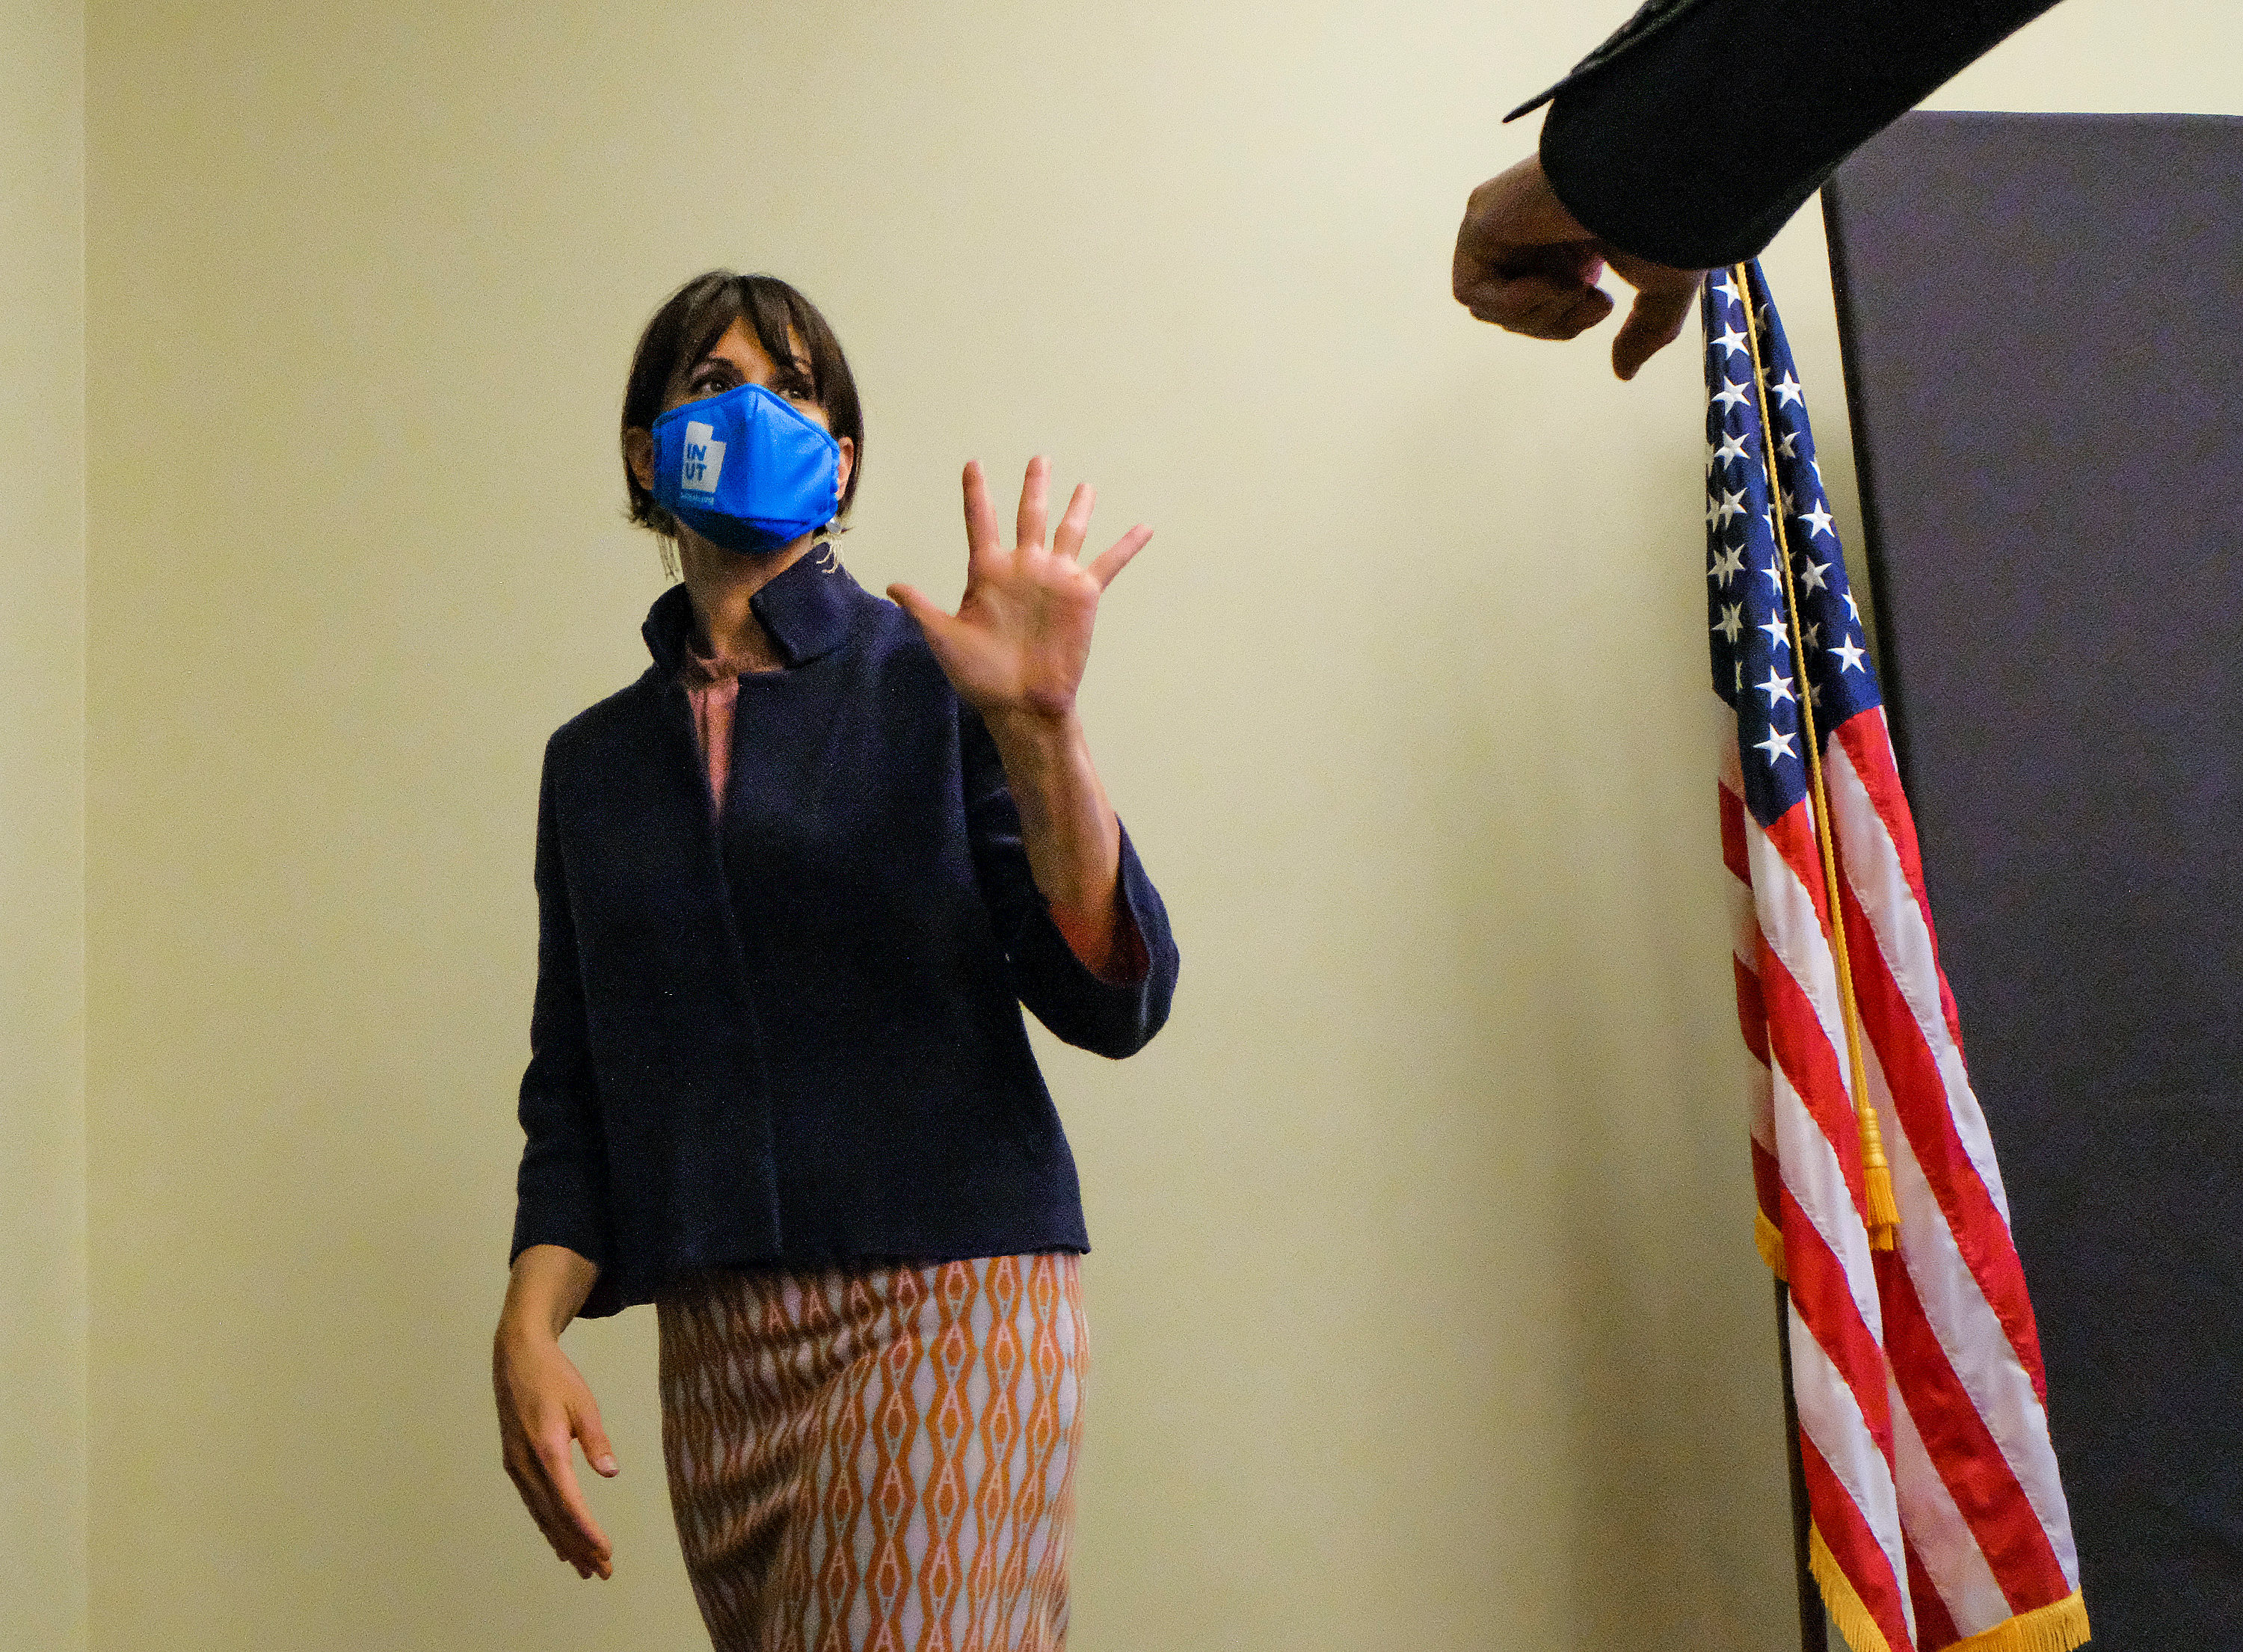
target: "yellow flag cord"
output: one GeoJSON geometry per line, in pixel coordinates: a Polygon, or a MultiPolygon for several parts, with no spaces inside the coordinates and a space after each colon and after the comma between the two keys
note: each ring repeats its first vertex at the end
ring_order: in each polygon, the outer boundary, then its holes
{"type": "Polygon", "coordinates": [[[1857,1003],[1852,984],[1826,792],[1806,662],[1803,629],[1799,613],[1785,526],[1785,500],[1775,462],[1756,319],[1746,265],[1739,264],[1730,270],[1745,313],[1745,327],[1761,422],[1762,453],[1797,687],[1812,804],[1829,908],[1829,936],[1835,970],[1864,1174],[1869,1240],[1873,1249],[1889,1250],[1895,1247],[1898,1213],[1876,1109],[1868,1090],[1857,1003]]]}

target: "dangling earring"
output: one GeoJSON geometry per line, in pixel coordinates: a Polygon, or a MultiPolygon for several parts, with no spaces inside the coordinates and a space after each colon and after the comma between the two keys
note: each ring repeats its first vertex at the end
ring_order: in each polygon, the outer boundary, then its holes
{"type": "Polygon", "coordinates": [[[813,547],[812,554],[816,558],[818,570],[825,573],[839,573],[841,567],[835,545],[831,539],[821,539],[813,547]]]}

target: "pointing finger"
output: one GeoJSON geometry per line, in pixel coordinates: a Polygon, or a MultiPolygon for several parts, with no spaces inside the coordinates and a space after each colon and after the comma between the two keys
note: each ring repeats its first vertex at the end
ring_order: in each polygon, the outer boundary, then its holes
{"type": "Polygon", "coordinates": [[[1623,380],[1631,379],[1648,359],[1680,335],[1695,299],[1695,286],[1681,292],[1647,290],[1640,292],[1613,343],[1613,359],[1615,374],[1623,380]]]}

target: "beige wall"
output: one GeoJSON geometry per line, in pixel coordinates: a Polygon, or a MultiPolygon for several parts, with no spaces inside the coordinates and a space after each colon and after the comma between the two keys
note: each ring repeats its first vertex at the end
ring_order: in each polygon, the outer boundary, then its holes
{"type": "MultiPolygon", "coordinates": [[[[1008,472],[1038,447],[1161,533],[1110,598],[1088,699],[1101,765],[1175,917],[1187,967],[1172,1027],[1125,1065],[1045,1046],[1088,1190],[1095,1367],[1076,1580],[1081,1648],[1784,1648],[1791,1603],[1769,1287],[1755,1258],[1716,845],[1698,560],[1699,368],[1687,346],[1621,387],[1592,358],[1479,329],[1445,298],[1448,243],[1465,190],[1532,142],[1494,119],[1629,9],[1489,4],[1036,6],[270,6],[95,0],[86,40],[90,469],[86,805],[92,1646],[103,1652],[687,1647],[697,1633],[663,1501],[647,1313],[572,1331],[626,1467],[594,1496],[619,1552],[614,1582],[584,1586],[546,1555],[497,1467],[484,1363],[504,1262],[535,929],[528,868],[538,748],[554,724],[637,673],[655,552],[619,522],[612,417],[635,329],[670,285],[714,262],[775,269],[818,298],[850,347],[869,406],[868,467],[847,555],[863,582],[958,586],[955,469],[970,454],[1008,472]]],[[[2209,70],[2243,44],[2225,8],[2080,0],[1964,84],[1983,104],[2230,108],[2209,70]]],[[[1811,221],[1772,254],[1832,452],[1842,411],[1811,221]]],[[[36,1173],[65,1232],[74,1192],[66,1108],[36,1173]]],[[[44,1045],[71,1096],[72,1023],[44,1045]]],[[[41,679],[69,721],[67,650],[41,679]]],[[[66,900],[39,931],[72,957],[66,900]]],[[[39,758],[66,795],[74,751],[39,758]]]]}
{"type": "Polygon", "coordinates": [[[8,1580],[0,1588],[0,1646],[69,1652],[85,1647],[86,1249],[84,1129],[84,568],[83,8],[9,0],[0,6],[0,1400],[7,1417],[6,1466],[0,1472],[0,1543],[8,1580]]]}

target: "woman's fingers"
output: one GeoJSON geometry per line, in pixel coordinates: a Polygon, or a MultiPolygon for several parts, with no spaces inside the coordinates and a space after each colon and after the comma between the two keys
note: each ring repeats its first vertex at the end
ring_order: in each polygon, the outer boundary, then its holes
{"type": "Polygon", "coordinates": [[[574,1471],[569,1436],[562,1434],[557,1440],[549,1437],[538,1441],[535,1447],[537,1476],[542,1481],[551,1526],[547,1534],[562,1556],[583,1570],[596,1571],[603,1578],[611,1575],[610,1547],[584,1501],[574,1471]]]}
{"type": "MultiPolygon", "coordinates": [[[[969,549],[969,588],[976,576],[993,577],[1001,558],[995,519],[979,460],[967,464],[963,481],[969,549]]],[[[1027,463],[1017,517],[1015,554],[1043,547],[1048,520],[1049,459],[1039,454],[1027,463]]],[[[1077,484],[1053,536],[1050,548],[1053,558],[1075,564],[1087,539],[1096,501],[1095,487],[1087,482],[1077,484]]],[[[1140,525],[1089,566],[1101,589],[1150,536],[1151,530],[1140,525]]],[[[908,587],[891,587],[888,594],[928,629],[931,614],[946,621],[950,617],[908,587]]]]}
{"type": "Polygon", "coordinates": [[[1045,455],[1036,455],[1028,461],[1023,484],[1017,520],[1017,546],[1023,549],[1030,546],[1042,547],[1046,534],[1049,460],[1045,455]]]}
{"type": "Polygon", "coordinates": [[[984,566],[1000,553],[999,521],[979,460],[967,461],[962,477],[965,520],[968,544],[969,569],[984,566]]]}
{"type": "Polygon", "coordinates": [[[587,1391],[582,1397],[582,1410],[576,1420],[576,1432],[586,1460],[595,1470],[604,1477],[612,1478],[619,1472],[619,1467],[600,1418],[596,1406],[587,1391]]]}
{"type": "Polygon", "coordinates": [[[508,1472],[539,1529],[558,1557],[575,1567],[584,1576],[611,1575],[609,1545],[576,1491],[564,1441],[556,1458],[549,1454],[548,1446],[524,1444],[520,1461],[509,1461],[508,1472]],[[575,1511],[570,1508],[570,1496],[575,1498],[575,1511]]]}
{"type": "Polygon", "coordinates": [[[1070,561],[1076,560],[1085,540],[1095,502],[1095,490],[1087,481],[1077,485],[1055,533],[1053,546],[1054,554],[1070,561]]]}
{"type": "Polygon", "coordinates": [[[1102,592],[1151,537],[1154,530],[1148,525],[1140,524],[1134,527],[1090,565],[1088,571],[1102,592]]]}
{"type": "Polygon", "coordinates": [[[886,588],[886,594],[917,623],[932,645],[941,641],[960,621],[914,587],[903,583],[894,583],[886,588]]]}

